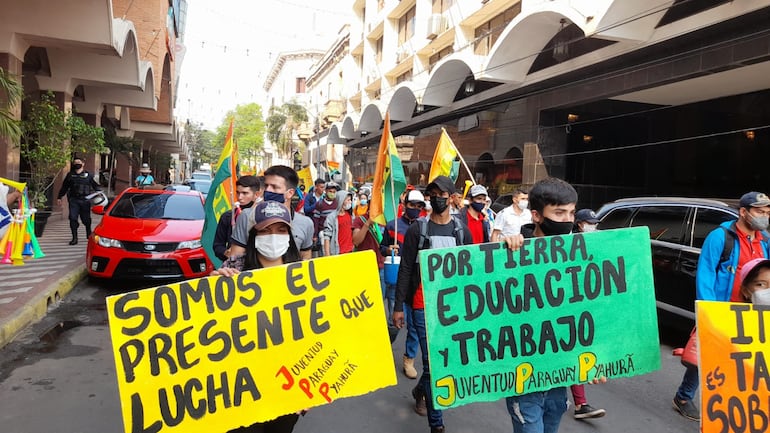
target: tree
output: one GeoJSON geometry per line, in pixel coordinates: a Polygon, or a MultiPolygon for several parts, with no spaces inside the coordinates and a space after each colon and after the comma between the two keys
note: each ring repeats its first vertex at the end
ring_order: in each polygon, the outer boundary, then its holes
{"type": "Polygon", "coordinates": [[[218,159],[221,152],[221,145],[218,145],[215,139],[215,134],[211,131],[204,129],[202,123],[196,122],[188,122],[185,127],[185,140],[193,155],[193,168],[196,169],[203,163],[215,163],[218,159]]]}
{"type": "Polygon", "coordinates": [[[17,78],[2,68],[0,68],[0,136],[9,138],[13,141],[17,141],[21,135],[20,122],[14,118],[12,110],[20,103],[23,97],[23,88],[17,78]]]}
{"type": "Polygon", "coordinates": [[[87,125],[84,120],[72,112],[62,110],[57,106],[52,91],[41,95],[40,100],[31,102],[27,118],[21,122],[23,136],[19,146],[21,156],[27,160],[30,166],[30,179],[28,185],[32,205],[42,210],[46,205],[47,193],[53,184],[56,176],[67,164],[74,154],[101,153],[106,152],[103,128],[87,125]]]}
{"type": "Polygon", "coordinates": [[[268,138],[280,155],[285,157],[291,154],[294,149],[298,132],[307,126],[308,117],[306,109],[301,105],[294,102],[290,102],[279,106],[274,106],[270,108],[268,117],[266,121],[268,138]]]}
{"type": "Polygon", "coordinates": [[[257,102],[244,105],[238,105],[234,110],[230,110],[226,115],[223,122],[217,129],[215,143],[221,151],[229,126],[231,117],[234,121],[234,126],[233,137],[238,146],[239,154],[239,158],[242,166],[247,166],[255,165],[263,151],[264,145],[265,123],[262,116],[262,108],[257,102]]]}

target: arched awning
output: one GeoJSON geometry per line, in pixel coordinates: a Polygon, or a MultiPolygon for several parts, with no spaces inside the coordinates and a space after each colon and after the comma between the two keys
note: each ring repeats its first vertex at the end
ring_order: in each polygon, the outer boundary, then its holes
{"type": "Polygon", "coordinates": [[[469,76],[473,78],[473,72],[469,66],[461,60],[454,59],[450,59],[438,65],[431,76],[422,99],[422,104],[428,106],[446,106],[451,104],[460,88],[469,76]]]}
{"type": "Polygon", "coordinates": [[[402,85],[395,92],[389,103],[388,108],[391,120],[396,121],[406,121],[411,119],[417,105],[417,100],[415,95],[411,89],[406,85],[402,85]]]}

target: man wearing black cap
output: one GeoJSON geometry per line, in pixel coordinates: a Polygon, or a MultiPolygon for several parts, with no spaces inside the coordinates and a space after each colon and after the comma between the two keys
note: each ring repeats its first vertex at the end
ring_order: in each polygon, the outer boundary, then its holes
{"type": "MultiPolygon", "coordinates": [[[[425,322],[424,301],[419,266],[417,260],[419,251],[425,249],[452,247],[473,244],[472,236],[467,226],[450,214],[449,201],[452,194],[457,193],[454,183],[448,176],[438,176],[427,186],[426,191],[432,210],[427,220],[421,219],[410,225],[404,236],[403,246],[396,287],[396,299],[393,315],[393,323],[398,328],[404,327],[404,302],[412,306],[412,318],[418,337],[422,356],[423,372],[416,387],[411,391],[415,401],[415,411],[422,415],[427,415],[431,433],[444,433],[442,411],[433,408],[430,385],[430,373],[425,322]]],[[[504,239],[510,249],[519,249],[523,242],[521,235],[504,239]]]]}
{"type": "MultiPolygon", "coordinates": [[[[743,302],[740,292],[740,281],[736,276],[745,264],[753,259],[770,257],[769,236],[767,230],[770,217],[770,198],[764,193],[753,191],[745,194],[740,198],[739,218],[734,221],[727,221],[709,233],[701,249],[696,275],[696,299],[727,302],[743,302]],[[731,251],[724,261],[722,256],[724,251],[731,251]],[[733,246],[726,245],[729,241],[733,246]]],[[[700,412],[693,402],[698,386],[698,370],[694,367],[687,367],[686,373],[673,401],[674,407],[682,416],[695,421],[700,419],[700,412]]]]}
{"type": "Polygon", "coordinates": [[[429,198],[433,211],[427,221],[411,225],[405,234],[396,288],[396,301],[394,306],[393,323],[398,328],[404,327],[404,303],[411,305],[413,322],[418,336],[422,356],[423,372],[416,387],[411,391],[415,400],[415,411],[422,415],[427,415],[431,433],[444,432],[442,411],[435,409],[432,404],[424,307],[424,301],[418,259],[419,250],[424,249],[450,247],[472,243],[471,233],[465,225],[449,213],[449,197],[457,191],[453,182],[448,176],[438,176],[426,187],[426,194],[429,198]],[[427,240],[421,234],[424,230],[427,240]]]}

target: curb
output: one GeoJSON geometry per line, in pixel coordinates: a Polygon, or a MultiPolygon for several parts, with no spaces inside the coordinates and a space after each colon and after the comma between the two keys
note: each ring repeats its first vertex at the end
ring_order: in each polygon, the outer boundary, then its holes
{"type": "Polygon", "coordinates": [[[0,350],[15,338],[17,334],[28,326],[42,319],[47,313],[50,307],[54,307],[88,274],[84,264],[77,267],[60,278],[56,282],[39,293],[12,317],[0,327],[0,350]]]}

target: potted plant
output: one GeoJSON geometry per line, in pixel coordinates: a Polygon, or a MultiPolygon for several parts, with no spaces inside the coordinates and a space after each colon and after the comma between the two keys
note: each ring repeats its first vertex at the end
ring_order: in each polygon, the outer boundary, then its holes
{"type": "Polygon", "coordinates": [[[52,92],[46,92],[37,100],[30,103],[26,118],[22,120],[22,138],[19,145],[21,156],[27,160],[30,166],[30,174],[28,186],[31,207],[38,209],[36,216],[36,225],[46,219],[46,213],[50,214],[50,207],[48,201],[49,193],[57,176],[67,165],[74,154],[101,153],[105,151],[103,128],[87,125],[84,120],[70,111],[65,111],[57,106],[52,92]]]}

